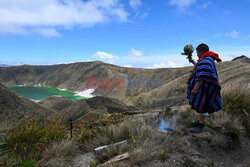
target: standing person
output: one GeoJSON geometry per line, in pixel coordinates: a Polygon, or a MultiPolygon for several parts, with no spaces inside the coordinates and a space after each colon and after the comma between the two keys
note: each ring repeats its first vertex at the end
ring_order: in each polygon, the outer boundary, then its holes
{"type": "Polygon", "coordinates": [[[197,63],[194,62],[195,65],[192,72],[189,77],[187,82],[188,86],[187,93],[187,98],[189,99],[189,103],[192,107],[194,109],[201,115],[198,121],[192,123],[193,127],[189,131],[193,133],[201,133],[204,129],[204,124],[206,117],[215,112],[223,108],[222,104],[220,91],[221,89],[214,60],[221,63],[221,60],[217,54],[213,52],[209,51],[209,47],[205,44],[202,43],[196,48],[198,59],[197,63]]]}

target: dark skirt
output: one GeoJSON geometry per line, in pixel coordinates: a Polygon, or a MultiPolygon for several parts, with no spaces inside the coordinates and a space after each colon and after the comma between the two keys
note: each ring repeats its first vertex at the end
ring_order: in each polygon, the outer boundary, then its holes
{"type": "Polygon", "coordinates": [[[188,85],[187,98],[189,99],[189,103],[192,107],[194,109],[199,113],[207,113],[212,114],[210,113],[216,112],[222,109],[223,109],[220,91],[221,89],[218,82],[209,79],[203,78],[199,78],[196,80],[202,80],[203,82],[204,83],[200,86],[196,95],[191,95],[191,92],[195,85],[197,81],[191,80],[190,84],[188,85]]]}

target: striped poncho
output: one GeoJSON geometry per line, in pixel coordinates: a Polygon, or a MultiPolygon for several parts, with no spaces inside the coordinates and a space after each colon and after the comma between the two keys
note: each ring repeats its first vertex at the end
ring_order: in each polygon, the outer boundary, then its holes
{"type": "Polygon", "coordinates": [[[194,109],[199,113],[209,113],[209,114],[217,111],[223,108],[222,104],[220,91],[221,89],[220,85],[218,81],[218,77],[214,60],[212,57],[208,56],[204,58],[199,62],[194,70],[193,76],[191,80],[188,85],[187,94],[187,98],[189,99],[189,103],[192,107],[194,109]],[[195,85],[198,80],[202,80],[203,82],[199,88],[197,94],[192,96],[191,92],[195,86],[195,85]]]}

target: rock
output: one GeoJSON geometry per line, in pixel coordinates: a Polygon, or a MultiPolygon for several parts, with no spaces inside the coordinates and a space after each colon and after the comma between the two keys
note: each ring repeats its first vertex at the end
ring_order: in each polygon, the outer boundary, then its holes
{"type": "Polygon", "coordinates": [[[92,152],[81,155],[78,156],[73,159],[73,166],[76,167],[89,167],[92,165],[90,164],[96,161],[96,159],[94,153],[90,153],[92,152]]]}

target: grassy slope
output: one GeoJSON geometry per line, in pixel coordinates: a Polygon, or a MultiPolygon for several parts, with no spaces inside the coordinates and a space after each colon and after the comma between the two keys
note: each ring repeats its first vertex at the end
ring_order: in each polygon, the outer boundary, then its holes
{"type": "MultiPolygon", "coordinates": [[[[233,87],[229,84],[223,88],[222,98],[225,110],[217,112],[207,120],[206,125],[205,132],[200,134],[192,134],[188,133],[190,119],[197,119],[198,115],[189,108],[191,107],[180,106],[172,107],[164,113],[164,109],[154,110],[148,110],[144,113],[133,115],[124,116],[120,122],[116,122],[104,127],[100,127],[93,133],[87,129],[87,131],[82,131],[86,138],[80,143],[69,141],[54,143],[52,147],[45,151],[41,159],[42,163],[49,163],[49,166],[72,166],[72,162],[67,158],[72,158],[72,156],[80,152],[85,153],[92,152],[94,148],[103,145],[110,144],[127,139],[128,143],[124,145],[103,150],[95,155],[97,163],[102,163],[119,154],[126,152],[130,153],[130,159],[112,165],[117,167],[128,166],[214,166],[236,166],[243,163],[249,156],[250,144],[248,136],[249,134],[249,94],[249,90],[245,87],[233,87]],[[162,117],[176,122],[175,131],[174,135],[168,135],[158,132],[156,126],[162,117]],[[94,136],[89,138],[89,133],[94,136]]],[[[20,103],[25,105],[25,99],[20,100],[20,97],[9,91],[0,84],[1,91],[5,96],[1,95],[2,104],[12,110],[20,103]],[[12,105],[6,105],[4,99],[11,99],[12,105]]],[[[71,105],[64,109],[61,114],[67,113],[65,115],[73,114],[77,118],[91,110],[89,106],[93,107],[90,102],[88,105],[85,99],[71,105]]],[[[101,108],[105,108],[106,112],[101,114],[108,113],[108,109],[111,108],[111,113],[114,104],[120,104],[107,98],[103,103],[104,98],[100,96],[101,108]]],[[[90,119],[101,113],[96,112],[87,119],[90,119]]],[[[33,106],[37,109],[42,106],[33,106]]],[[[121,105],[121,109],[127,106],[121,105]]],[[[32,102],[31,105],[37,104],[32,102]]]]}
{"type": "Polygon", "coordinates": [[[31,119],[43,119],[50,115],[54,113],[54,111],[32,101],[16,94],[5,87],[1,84],[0,85],[0,122],[1,128],[0,130],[6,128],[18,125],[18,124],[22,123],[26,120],[31,119]]]}
{"type": "MultiPolygon", "coordinates": [[[[66,64],[50,66],[22,66],[16,67],[0,68],[0,81],[6,85],[20,85],[24,84],[29,85],[33,85],[41,83],[43,86],[47,86],[60,88],[64,88],[75,91],[76,90],[82,90],[86,88],[87,81],[86,77],[94,77],[105,80],[109,78],[118,79],[124,79],[124,84],[122,84],[125,89],[98,89],[93,93],[96,95],[101,95],[114,98],[120,100],[128,105],[145,106],[151,105],[156,106],[162,105],[171,106],[185,103],[186,91],[186,81],[192,68],[193,67],[173,68],[145,69],[139,68],[127,68],[105,63],[98,61],[93,62],[89,62],[66,64]],[[163,82],[163,87],[160,89],[127,89],[127,77],[128,78],[161,79],[163,82]]],[[[250,64],[241,62],[240,60],[224,62],[217,64],[217,70],[222,87],[232,82],[241,82],[247,84],[250,82],[250,64]]]]}

